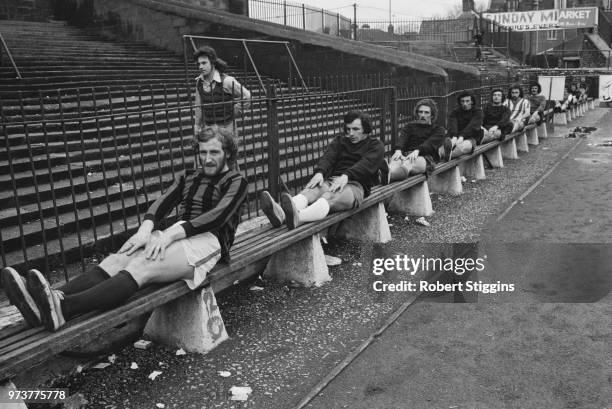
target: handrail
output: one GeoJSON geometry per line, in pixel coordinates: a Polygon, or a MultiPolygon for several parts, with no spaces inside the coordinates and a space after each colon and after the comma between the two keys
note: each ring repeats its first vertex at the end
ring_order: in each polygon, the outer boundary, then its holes
{"type": "Polygon", "coordinates": [[[197,48],[193,38],[202,39],[224,41],[228,41],[241,42],[243,45],[249,59],[258,78],[261,87],[265,92],[265,87],[262,80],[256,65],[249,50],[247,43],[260,43],[284,45],[292,64],[296,71],[301,81],[303,88],[308,91],[307,87],[295,60],[289,47],[290,41],[259,40],[231,38],[208,36],[188,35],[183,35],[183,39],[188,37],[195,52],[197,48]]]}
{"type": "Polygon", "coordinates": [[[0,34],[0,41],[6,52],[17,75],[17,79],[22,79],[22,77],[18,68],[6,43],[1,33],[0,34]]]}

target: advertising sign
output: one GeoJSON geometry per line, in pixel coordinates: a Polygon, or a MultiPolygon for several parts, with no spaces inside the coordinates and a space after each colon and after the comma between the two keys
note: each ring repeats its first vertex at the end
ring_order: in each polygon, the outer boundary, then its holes
{"type": "Polygon", "coordinates": [[[522,12],[483,13],[484,18],[494,21],[500,25],[516,31],[529,31],[582,28],[593,27],[597,26],[598,10],[596,7],[585,7],[581,8],[538,10],[522,12]]]}

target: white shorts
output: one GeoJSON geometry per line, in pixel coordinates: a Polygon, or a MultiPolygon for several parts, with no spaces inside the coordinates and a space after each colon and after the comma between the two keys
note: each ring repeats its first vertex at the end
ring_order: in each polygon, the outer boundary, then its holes
{"type": "Polygon", "coordinates": [[[180,240],[186,256],[188,264],[194,267],[194,273],[193,278],[187,278],[183,279],[191,290],[195,289],[200,286],[205,279],[209,271],[214,267],[221,257],[221,246],[216,236],[209,232],[200,234],[185,238],[180,240]]]}

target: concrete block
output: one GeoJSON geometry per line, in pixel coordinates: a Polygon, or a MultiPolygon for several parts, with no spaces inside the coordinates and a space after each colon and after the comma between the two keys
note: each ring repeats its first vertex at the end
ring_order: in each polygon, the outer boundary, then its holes
{"type": "Polygon", "coordinates": [[[460,170],[460,174],[468,179],[484,180],[486,178],[483,160],[482,154],[477,156],[467,161],[459,163],[460,170]]]}
{"type": "Polygon", "coordinates": [[[503,142],[502,143],[500,147],[503,160],[504,159],[518,159],[518,156],[516,140],[514,138],[503,142]]]}
{"type": "Polygon", "coordinates": [[[402,213],[414,216],[431,216],[433,213],[433,208],[427,182],[426,180],[420,184],[395,194],[391,199],[387,208],[390,213],[402,213]]]}
{"type": "Polygon", "coordinates": [[[503,168],[504,166],[503,164],[503,160],[500,147],[499,145],[494,148],[484,153],[493,168],[503,168]]]}
{"type": "Polygon", "coordinates": [[[527,142],[531,145],[539,145],[539,141],[538,137],[537,128],[533,127],[526,130],[527,142]]]}
{"type": "Polygon", "coordinates": [[[458,195],[462,193],[461,177],[459,168],[456,166],[451,169],[443,173],[431,176],[429,179],[429,186],[432,192],[439,193],[443,193],[453,195],[458,195]]]}
{"type": "Polygon", "coordinates": [[[548,134],[546,121],[543,121],[539,126],[538,124],[537,129],[538,137],[544,139],[548,137],[548,134]]]}
{"type": "Polygon", "coordinates": [[[385,211],[384,204],[381,202],[362,211],[342,221],[336,231],[334,236],[350,239],[376,242],[377,243],[385,243],[391,240],[391,235],[385,211]]]}
{"type": "Polygon", "coordinates": [[[280,282],[291,281],[306,287],[314,286],[318,287],[331,280],[325,260],[325,256],[322,248],[319,234],[315,234],[310,237],[300,241],[282,250],[275,253],[270,259],[263,273],[265,277],[273,278],[280,282]]]}
{"type": "Polygon", "coordinates": [[[561,125],[567,125],[567,118],[566,113],[560,112],[553,114],[553,120],[554,124],[561,125]]]}
{"type": "Polygon", "coordinates": [[[597,100],[593,99],[588,102],[589,106],[589,109],[595,109],[595,108],[598,104],[598,102],[596,106],[596,101],[597,100]]]}
{"type": "MultiPolygon", "coordinates": [[[[0,402],[0,408],[5,409],[28,409],[28,408],[24,401],[25,400],[15,400],[10,403],[6,402],[4,403],[0,402]]],[[[18,389],[13,382],[9,381],[4,382],[0,384],[0,396],[8,398],[8,391],[14,391],[18,389]]],[[[29,389],[27,388],[19,388],[22,389],[29,389]]],[[[36,389],[34,388],[28,388],[31,389],[36,389]]]]}
{"type": "Polygon", "coordinates": [[[528,142],[527,140],[527,136],[525,132],[523,132],[515,138],[517,147],[517,151],[525,152],[529,152],[528,142]]]}
{"type": "Polygon", "coordinates": [[[193,291],[156,309],[150,318],[143,333],[152,340],[183,349],[189,352],[195,352],[205,354],[227,339],[228,337],[213,291],[209,286],[199,290],[193,291]]]}

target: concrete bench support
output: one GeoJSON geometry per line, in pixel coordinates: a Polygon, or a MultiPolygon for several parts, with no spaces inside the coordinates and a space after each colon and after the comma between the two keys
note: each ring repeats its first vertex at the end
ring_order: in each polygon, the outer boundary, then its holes
{"type": "Polygon", "coordinates": [[[439,193],[443,193],[453,195],[460,195],[462,191],[461,177],[459,168],[456,166],[451,169],[447,171],[440,174],[433,175],[429,180],[429,186],[432,192],[439,193]]]}
{"type": "Polygon", "coordinates": [[[495,168],[502,168],[504,167],[503,162],[500,145],[499,147],[499,145],[494,148],[485,152],[484,153],[492,167],[495,168]]]}
{"type": "Polygon", "coordinates": [[[533,128],[528,128],[525,132],[527,139],[528,144],[533,145],[539,145],[539,142],[537,130],[535,127],[531,127],[533,128]]]}
{"type": "Polygon", "coordinates": [[[333,236],[356,240],[369,241],[379,243],[385,243],[391,241],[391,234],[386,215],[384,204],[381,202],[376,205],[370,207],[342,221],[333,234],[333,236]]]}
{"type": "Polygon", "coordinates": [[[527,140],[527,136],[525,132],[523,132],[515,138],[517,147],[517,151],[524,152],[529,152],[528,142],[527,140]]]}
{"type": "Polygon", "coordinates": [[[483,180],[486,179],[485,171],[484,166],[482,154],[477,156],[467,161],[459,163],[460,171],[461,175],[462,175],[469,179],[483,180]]]}
{"type": "Polygon", "coordinates": [[[548,134],[546,120],[543,120],[540,125],[537,126],[537,131],[538,137],[543,139],[548,138],[548,134]]]}
{"type": "Polygon", "coordinates": [[[595,99],[593,99],[588,101],[589,107],[589,109],[595,109],[596,105],[595,99]]]}
{"type": "Polygon", "coordinates": [[[553,120],[555,124],[562,125],[567,125],[567,118],[566,113],[562,112],[558,112],[553,114],[553,120]]]}
{"type": "Polygon", "coordinates": [[[514,138],[509,140],[502,142],[500,149],[501,149],[502,158],[505,159],[518,159],[518,155],[516,141],[514,138]]]}
{"type": "Polygon", "coordinates": [[[227,339],[228,337],[213,291],[209,286],[205,288],[191,292],[156,309],[148,321],[144,331],[146,337],[158,342],[184,349],[185,351],[205,354],[227,339]]]}
{"type": "Polygon", "coordinates": [[[388,211],[391,213],[402,213],[414,216],[431,216],[433,213],[433,207],[427,182],[425,181],[417,185],[403,191],[396,193],[391,199],[388,206],[388,211]]]}
{"type": "MultiPolygon", "coordinates": [[[[2,403],[0,406],[1,408],[12,409],[28,409],[28,408],[23,400],[19,399],[20,400],[11,400],[11,403],[2,403]]],[[[14,383],[10,381],[6,381],[5,383],[0,383],[0,396],[7,398],[9,397],[8,392],[12,390],[13,391],[18,389],[14,384],[14,383]]]]}
{"type": "Polygon", "coordinates": [[[313,286],[318,287],[331,280],[321,244],[320,234],[317,233],[288,247],[273,254],[266,267],[263,276],[273,278],[280,282],[292,281],[305,287],[309,287],[313,286]]]}

